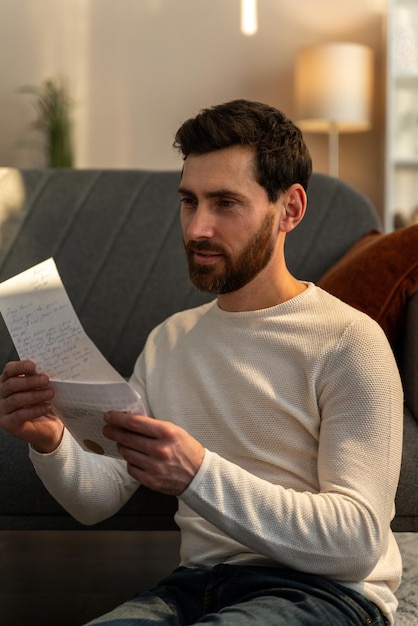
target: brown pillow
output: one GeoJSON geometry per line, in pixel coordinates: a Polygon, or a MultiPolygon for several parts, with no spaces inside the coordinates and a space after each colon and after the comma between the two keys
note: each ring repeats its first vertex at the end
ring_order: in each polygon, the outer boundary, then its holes
{"type": "Polygon", "coordinates": [[[385,332],[391,345],[394,346],[401,333],[405,318],[405,305],[408,299],[418,288],[418,224],[386,234],[373,230],[358,242],[318,281],[318,286],[354,307],[366,313],[380,324],[385,332]]]}

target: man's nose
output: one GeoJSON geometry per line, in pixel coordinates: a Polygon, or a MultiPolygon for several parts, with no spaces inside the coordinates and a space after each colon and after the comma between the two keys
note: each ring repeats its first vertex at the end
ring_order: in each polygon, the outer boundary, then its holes
{"type": "Polygon", "coordinates": [[[189,240],[196,240],[200,238],[212,238],[215,230],[214,217],[208,209],[204,206],[199,205],[194,212],[185,218],[184,229],[184,233],[189,240]]]}

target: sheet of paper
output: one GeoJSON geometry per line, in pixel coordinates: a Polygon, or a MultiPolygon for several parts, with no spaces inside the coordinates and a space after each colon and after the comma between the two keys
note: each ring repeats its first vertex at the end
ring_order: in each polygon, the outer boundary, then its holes
{"type": "Polygon", "coordinates": [[[52,378],[59,380],[105,381],[119,382],[123,379],[116,370],[112,367],[85,333],[71,303],[63,285],[54,260],[51,258],[0,284],[0,309],[20,358],[35,360],[39,371],[45,372],[52,378]]]}
{"type": "Polygon", "coordinates": [[[140,414],[144,414],[144,407],[139,397],[127,382],[105,383],[92,383],[51,381],[55,392],[54,403],[58,414],[74,437],[85,450],[99,454],[121,458],[114,442],[104,437],[102,431],[104,423],[103,419],[104,407],[108,410],[126,411],[140,414]]]}
{"type": "Polygon", "coordinates": [[[20,358],[33,360],[37,365],[37,369],[48,374],[55,390],[53,405],[66,426],[83,448],[92,452],[118,457],[116,446],[102,435],[104,412],[112,409],[144,414],[145,410],[139,396],[109,363],[85,333],[66,292],[54,262],[51,258],[0,284],[0,310],[20,358]]]}

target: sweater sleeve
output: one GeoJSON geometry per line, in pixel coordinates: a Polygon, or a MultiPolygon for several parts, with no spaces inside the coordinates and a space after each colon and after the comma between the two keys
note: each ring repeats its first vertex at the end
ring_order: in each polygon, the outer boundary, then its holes
{"type": "Polygon", "coordinates": [[[317,493],[299,492],[265,481],[208,449],[198,474],[180,498],[185,504],[224,533],[252,550],[286,566],[344,581],[362,580],[370,574],[387,548],[389,525],[394,513],[394,500],[399,475],[402,443],[403,396],[397,367],[386,339],[378,328],[370,332],[369,322],[364,319],[348,327],[328,365],[324,376],[316,381],[321,418],[317,468],[320,488],[317,493]]]}
{"type": "Polygon", "coordinates": [[[29,455],[37,474],[53,497],[76,519],[82,523],[88,525],[95,524],[115,514],[127,501],[138,487],[138,483],[127,474],[125,462],[114,458],[95,455],[82,449],[66,429],[61,444],[55,451],[49,454],[41,454],[30,448],[29,455]]]}

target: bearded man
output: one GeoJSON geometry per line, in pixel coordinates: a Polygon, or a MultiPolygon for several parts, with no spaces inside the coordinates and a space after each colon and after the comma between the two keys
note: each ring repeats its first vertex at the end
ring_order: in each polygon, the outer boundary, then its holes
{"type": "Polygon", "coordinates": [[[211,624],[234,626],[260,626],[393,624],[401,566],[400,553],[390,529],[401,459],[403,400],[397,367],[384,333],[374,321],[313,285],[292,276],[285,263],[285,238],[302,221],[307,205],[306,191],[311,172],[311,160],[299,129],[277,109],[260,103],[238,100],[203,110],[178,129],[175,144],[185,158],[179,187],[181,224],[191,280],[199,289],[215,294],[212,303],[174,315],[152,331],[136,363],[130,383],[143,399],[147,415],[111,412],[104,415],[104,434],[116,442],[124,460],[94,456],[80,447],[52,412],[50,403],[54,395],[46,375],[36,373],[36,364],[26,361],[6,364],[0,385],[0,422],[3,427],[31,444],[30,457],[47,488],[72,515],[84,523],[95,523],[117,512],[140,485],[178,497],[177,523],[181,532],[180,566],[151,591],[143,593],[91,623],[111,626],[211,624]]]}

